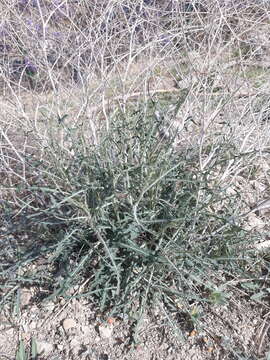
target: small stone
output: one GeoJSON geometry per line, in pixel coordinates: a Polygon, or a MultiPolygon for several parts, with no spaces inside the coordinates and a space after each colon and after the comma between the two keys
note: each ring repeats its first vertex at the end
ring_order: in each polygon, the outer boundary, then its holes
{"type": "Polygon", "coordinates": [[[42,304],[43,307],[46,312],[53,312],[55,308],[55,304],[51,301],[50,302],[46,302],[42,304]]]}
{"type": "Polygon", "coordinates": [[[23,308],[27,306],[27,304],[28,306],[32,297],[32,295],[29,289],[22,289],[20,293],[20,299],[21,307],[23,308]]]}
{"type": "Polygon", "coordinates": [[[64,320],[62,324],[63,327],[65,331],[67,331],[72,328],[76,327],[76,322],[75,320],[71,318],[68,318],[64,320]]]}
{"type": "Polygon", "coordinates": [[[43,341],[36,340],[37,350],[37,355],[44,355],[46,356],[51,353],[54,349],[54,348],[53,344],[43,341]]]}
{"type": "Polygon", "coordinates": [[[59,303],[60,303],[61,306],[64,306],[66,303],[66,299],[61,299],[59,303]]]}
{"type": "Polygon", "coordinates": [[[100,336],[103,338],[110,338],[112,336],[113,330],[113,326],[106,326],[100,325],[98,329],[99,331],[100,336]]]}

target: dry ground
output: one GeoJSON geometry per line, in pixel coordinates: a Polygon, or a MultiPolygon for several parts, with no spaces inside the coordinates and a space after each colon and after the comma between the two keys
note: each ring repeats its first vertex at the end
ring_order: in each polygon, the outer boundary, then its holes
{"type": "Polygon", "coordinates": [[[269,312],[251,304],[246,300],[244,294],[242,299],[232,299],[227,305],[209,309],[205,314],[203,320],[204,329],[193,329],[185,324],[186,320],[181,314],[181,309],[174,317],[180,328],[186,327],[183,332],[185,339],[178,333],[179,329],[170,328],[170,321],[165,309],[158,306],[152,309],[151,314],[143,315],[138,328],[138,344],[130,345],[130,336],[133,330],[131,321],[124,318],[113,318],[105,319],[95,312],[95,304],[81,298],[68,301],[61,299],[37,305],[31,302],[32,297],[35,293],[35,289],[21,289],[21,309],[13,309],[13,312],[7,311],[1,318],[0,353],[2,359],[14,359],[14,351],[20,338],[28,345],[32,338],[36,339],[41,358],[50,360],[83,359],[95,360],[102,359],[128,359],[132,360],[143,359],[167,359],[171,360],[175,359],[238,359],[237,355],[246,359],[244,354],[253,353],[253,359],[264,359],[269,349],[269,312]]]}

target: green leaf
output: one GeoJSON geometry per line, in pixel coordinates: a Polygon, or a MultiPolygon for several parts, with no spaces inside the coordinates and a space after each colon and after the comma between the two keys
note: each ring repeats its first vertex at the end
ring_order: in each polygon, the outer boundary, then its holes
{"type": "Polygon", "coordinates": [[[24,341],[20,340],[19,348],[16,355],[16,360],[27,360],[27,355],[25,351],[25,347],[23,342],[24,341]]]}
{"type": "Polygon", "coordinates": [[[223,305],[227,303],[227,299],[229,296],[229,295],[219,290],[216,290],[212,292],[210,296],[210,301],[214,304],[219,305],[223,305]]]}
{"type": "Polygon", "coordinates": [[[257,284],[253,282],[245,282],[247,283],[242,283],[241,286],[242,287],[245,289],[253,290],[257,290],[260,286],[257,284]]]}
{"type": "Polygon", "coordinates": [[[252,300],[256,300],[254,301],[259,300],[260,300],[266,295],[262,290],[261,292],[254,294],[249,298],[252,300]]]}
{"type": "Polygon", "coordinates": [[[36,360],[37,358],[38,353],[37,350],[37,346],[36,342],[34,338],[32,338],[31,347],[31,354],[32,360],[36,360]]]}

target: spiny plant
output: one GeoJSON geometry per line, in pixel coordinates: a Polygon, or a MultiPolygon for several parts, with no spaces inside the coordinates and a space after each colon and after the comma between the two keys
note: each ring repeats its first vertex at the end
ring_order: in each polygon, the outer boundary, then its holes
{"type": "MultiPolygon", "coordinates": [[[[232,272],[241,273],[247,264],[253,261],[252,256],[244,253],[243,243],[250,241],[250,236],[239,226],[230,220],[230,210],[238,196],[226,195],[226,186],[217,180],[217,175],[232,161],[241,161],[242,155],[230,144],[220,142],[213,158],[211,143],[206,144],[202,150],[200,145],[175,150],[173,145],[175,136],[165,139],[162,135],[162,120],[154,116],[155,110],[147,104],[131,105],[117,111],[111,121],[109,130],[103,132],[100,143],[94,146],[90,145],[83,133],[79,138],[63,123],[59,124],[64,130],[68,139],[68,151],[60,147],[56,138],[52,138],[50,161],[33,165],[43,183],[24,184],[25,197],[20,197],[21,217],[20,231],[33,232],[38,230],[38,242],[18,245],[17,261],[12,264],[13,281],[28,284],[42,284],[54,290],[52,296],[67,296],[67,290],[88,278],[84,296],[95,297],[102,311],[108,310],[115,315],[125,311],[132,315],[154,303],[162,303],[171,310],[180,307],[189,313],[196,304],[225,303],[230,297],[225,287],[221,288],[223,281],[215,273],[224,271],[229,277],[232,272]],[[37,267],[33,273],[27,265],[44,256],[48,263],[46,274],[37,267]],[[202,155],[211,159],[203,170],[199,167],[198,157],[202,155]],[[218,210],[223,203],[223,211],[218,210]]],[[[7,278],[11,268],[1,273],[7,278]]]]}

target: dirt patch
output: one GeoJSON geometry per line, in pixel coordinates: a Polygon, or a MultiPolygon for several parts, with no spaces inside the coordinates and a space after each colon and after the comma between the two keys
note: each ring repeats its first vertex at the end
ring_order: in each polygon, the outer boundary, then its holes
{"type": "Polygon", "coordinates": [[[57,301],[44,302],[38,305],[31,303],[35,289],[21,289],[19,293],[21,300],[17,315],[7,312],[1,316],[0,358],[14,359],[19,339],[23,340],[26,345],[30,345],[31,339],[35,338],[40,356],[42,360],[111,359],[128,359],[132,360],[147,359],[170,359],[229,359],[239,356],[256,356],[261,359],[269,350],[270,335],[269,330],[269,314],[263,312],[259,307],[255,306],[244,298],[236,301],[232,299],[227,305],[209,307],[208,311],[202,317],[202,326],[197,328],[188,323],[187,318],[181,313],[181,309],[170,318],[165,309],[159,306],[154,307],[149,313],[143,315],[135,328],[130,316],[122,314],[115,318],[105,317],[95,311],[95,304],[83,298],[69,300],[61,299],[57,301]],[[168,323],[173,322],[173,326],[168,323]]]}

